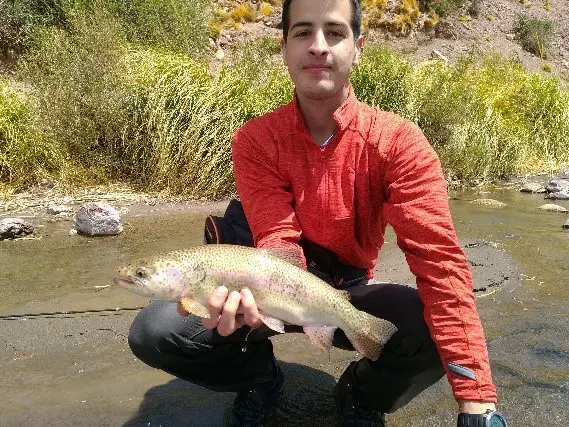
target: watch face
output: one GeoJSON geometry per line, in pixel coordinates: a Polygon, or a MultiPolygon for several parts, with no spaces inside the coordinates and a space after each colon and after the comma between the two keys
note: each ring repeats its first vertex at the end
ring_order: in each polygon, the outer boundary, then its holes
{"type": "Polygon", "coordinates": [[[497,413],[493,413],[490,417],[489,423],[489,427],[507,427],[507,425],[503,417],[497,413]]]}

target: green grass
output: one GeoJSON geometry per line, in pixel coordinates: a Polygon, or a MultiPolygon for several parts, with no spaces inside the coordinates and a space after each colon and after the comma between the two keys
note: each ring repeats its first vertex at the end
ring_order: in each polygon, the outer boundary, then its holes
{"type": "MultiPolygon", "coordinates": [[[[137,131],[133,137],[124,143],[124,156],[129,176],[134,176],[136,181],[151,189],[169,191],[199,197],[215,198],[229,195],[234,191],[230,151],[231,136],[246,120],[269,111],[290,99],[291,87],[284,75],[284,70],[275,68],[265,46],[270,41],[262,40],[234,53],[236,63],[232,66],[225,66],[215,74],[210,73],[208,64],[180,57],[168,66],[168,72],[154,74],[154,80],[136,117],[137,131]]],[[[158,54],[137,52],[131,58],[137,69],[155,70],[161,68],[160,64],[171,59],[158,54]]]]}
{"type": "MultiPolygon", "coordinates": [[[[226,62],[213,64],[206,61],[200,48],[200,41],[161,42],[162,18],[148,17],[160,31],[142,30],[141,13],[125,18],[126,12],[110,0],[99,1],[65,10],[65,25],[37,25],[28,31],[26,53],[15,74],[27,91],[15,91],[11,83],[1,81],[0,114],[0,183],[13,187],[47,177],[79,185],[121,181],[133,184],[144,190],[166,191],[201,198],[223,198],[234,192],[230,149],[232,134],[246,121],[289,101],[292,93],[292,85],[280,60],[273,55],[279,51],[278,39],[267,37],[235,49],[226,62]]],[[[493,55],[471,55],[452,65],[432,60],[415,66],[386,48],[368,46],[352,76],[355,92],[362,101],[400,114],[419,124],[439,154],[449,180],[493,179],[511,174],[548,170],[553,165],[569,161],[569,93],[559,80],[525,72],[518,64],[493,55]]],[[[164,3],[158,0],[147,3],[140,0],[127,6],[141,8],[164,3]]],[[[207,22],[205,8],[191,19],[207,22]]]]}
{"type": "Polygon", "coordinates": [[[29,101],[21,90],[17,90],[12,83],[4,79],[0,79],[0,182],[14,188],[35,183],[46,176],[61,176],[61,169],[66,163],[65,153],[58,144],[42,135],[37,127],[31,110],[29,101]]]}

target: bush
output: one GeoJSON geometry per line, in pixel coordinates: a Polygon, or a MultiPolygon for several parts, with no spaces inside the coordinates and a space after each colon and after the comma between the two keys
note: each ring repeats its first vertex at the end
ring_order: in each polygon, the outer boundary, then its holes
{"type": "Polygon", "coordinates": [[[543,59],[547,57],[549,49],[550,49],[554,31],[553,24],[550,20],[543,20],[535,19],[522,15],[520,15],[515,26],[514,31],[517,39],[525,50],[538,56],[543,59]]]}
{"type": "Polygon", "coordinates": [[[290,100],[291,86],[282,68],[276,68],[267,46],[273,41],[263,39],[238,49],[234,54],[233,66],[225,65],[217,74],[212,75],[207,64],[183,56],[177,57],[155,53],[136,53],[131,58],[132,69],[149,76],[146,96],[136,114],[136,132],[123,142],[125,173],[145,188],[160,190],[167,189],[173,192],[198,197],[214,198],[227,196],[235,191],[233,181],[231,158],[231,139],[236,129],[249,119],[264,113],[290,100]]]}
{"type": "Polygon", "coordinates": [[[77,12],[69,20],[70,32],[52,27],[41,27],[33,34],[30,51],[20,69],[21,75],[33,85],[37,105],[34,112],[43,131],[47,136],[61,144],[80,165],[96,164],[100,178],[111,172],[112,167],[106,155],[121,138],[125,127],[129,121],[129,94],[123,92],[121,81],[127,70],[123,69],[124,41],[119,24],[107,13],[101,10],[89,12],[77,12]]]}
{"type": "Polygon", "coordinates": [[[466,4],[467,0],[420,0],[420,5],[422,9],[426,11],[433,10],[441,17],[447,16],[460,9],[466,4]]]}
{"type": "Polygon", "coordinates": [[[129,41],[163,48],[179,52],[195,55],[205,50],[207,46],[207,36],[208,32],[207,23],[211,15],[211,2],[207,0],[181,0],[177,1],[165,0],[134,0],[130,1],[102,0],[96,8],[112,11],[115,17],[121,24],[129,41]]]}
{"type": "Polygon", "coordinates": [[[53,142],[41,135],[36,126],[30,108],[30,102],[19,92],[14,89],[9,81],[0,79],[0,182],[16,186],[39,181],[43,177],[56,173],[64,166],[65,160],[64,152],[53,142]]]}
{"type": "Polygon", "coordinates": [[[30,33],[33,27],[38,25],[49,26],[56,26],[60,28],[65,28],[67,24],[66,10],[68,1],[62,0],[0,0],[0,15],[2,18],[0,21],[0,57],[5,59],[19,54],[23,52],[27,46],[30,33]]]}

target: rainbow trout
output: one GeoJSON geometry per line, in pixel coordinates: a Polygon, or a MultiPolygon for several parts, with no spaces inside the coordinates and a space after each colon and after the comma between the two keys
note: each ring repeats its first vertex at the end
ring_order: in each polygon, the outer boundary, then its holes
{"type": "Polygon", "coordinates": [[[136,262],[119,269],[115,282],[132,292],[153,299],[180,302],[188,312],[208,319],[207,301],[218,286],[225,285],[229,292],[247,287],[253,294],[263,323],[275,331],[283,333],[285,323],[303,326],[304,332],[313,343],[326,350],[332,346],[334,331],[338,328],[342,329],[357,351],[372,360],[377,360],[385,344],[397,329],[392,323],[356,309],[349,301],[348,292],[335,289],[324,281],[300,267],[301,263],[296,252],[289,249],[259,249],[233,245],[211,244],[173,252],[136,262]]]}

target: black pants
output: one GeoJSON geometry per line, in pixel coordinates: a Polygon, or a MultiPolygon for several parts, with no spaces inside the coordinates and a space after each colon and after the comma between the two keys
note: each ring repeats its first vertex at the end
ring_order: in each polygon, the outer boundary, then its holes
{"type": "MultiPolygon", "coordinates": [[[[176,311],[176,304],[153,301],[136,316],[129,333],[129,344],[134,354],[146,364],[165,371],[175,376],[216,391],[248,391],[252,386],[272,381],[276,368],[271,341],[267,338],[277,333],[263,326],[251,332],[245,341],[249,328],[244,326],[227,337],[222,337],[214,330],[208,330],[203,327],[199,318],[194,316],[183,318],[176,311]]],[[[350,367],[350,375],[354,375],[365,391],[364,402],[388,414],[403,406],[425,389],[439,380],[444,374],[441,361],[423,318],[423,306],[415,289],[401,285],[363,280],[345,290],[350,291],[352,304],[357,308],[394,323],[398,330],[387,343],[379,359],[374,362],[364,357],[350,367]]],[[[342,330],[338,329],[334,337],[334,346],[344,349],[354,349],[342,330]]],[[[298,332],[302,330],[297,327],[288,327],[287,332],[298,332]]]]}

